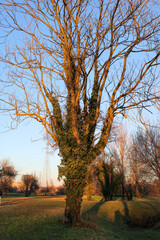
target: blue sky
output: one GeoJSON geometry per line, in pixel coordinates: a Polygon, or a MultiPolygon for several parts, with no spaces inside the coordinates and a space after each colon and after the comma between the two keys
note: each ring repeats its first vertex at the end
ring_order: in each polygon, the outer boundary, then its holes
{"type": "MultiPolygon", "coordinates": [[[[17,175],[16,181],[21,181],[21,175],[26,174],[30,174],[35,173],[41,180],[42,184],[44,184],[44,178],[46,154],[46,141],[43,140],[44,132],[43,134],[41,126],[39,123],[29,120],[24,122],[19,125],[17,129],[8,131],[6,127],[8,123],[9,126],[10,120],[9,116],[1,114],[0,121],[0,160],[7,159],[13,164],[15,168],[18,172],[18,177],[17,175]]],[[[58,173],[58,169],[57,167],[60,163],[60,159],[58,155],[58,151],[55,152],[51,151],[48,157],[50,169],[49,173],[50,177],[55,185],[60,185],[61,183],[57,181],[58,173]]]]}

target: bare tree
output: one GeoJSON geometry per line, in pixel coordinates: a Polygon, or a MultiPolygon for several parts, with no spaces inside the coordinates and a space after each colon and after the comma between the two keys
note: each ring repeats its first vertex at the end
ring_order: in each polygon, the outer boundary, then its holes
{"type": "Polygon", "coordinates": [[[14,167],[10,164],[8,160],[2,160],[4,161],[0,161],[0,197],[3,193],[4,194],[6,195],[9,190],[10,189],[15,178],[17,174],[17,173],[14,167]]]}
{"type": "Polygon", "coordinates": [[[140,188],[144,179],[146,180],[147,179],[147,175],[148,173],[146,167],[142,162],[140,157],[137,151],[138,146],[136,141],[132,140],[134,141],[131,143],[128,155],[130,173],[130,182],[133,188],[133,185],[135,185],[135,189],[137,198],[141,198],[141,193],[140,188]]]}
{"type": "Polygon", "coordinates": [[[121,125],[118,130],[118,132],[116,135],[116,140],[114,144],[111,148],[110,151],[112,153],[110,153],[112,157],[112,162],[113,160],[114,164],[118,171],[121,176],[122,195],[122,200],[126,199],[125,198],[125,177],[127,173],[126,174],[127,168],[127,155],[128,147],[127,134],[127,130],[125,126],[121,125]]]}
{"type": "Polygon", "coordinates": [[[32,194],[31,193],[35,192],[39,187],[38,180],[36,176],[31,174],[27,174],[22,176],[22,181],[24,185],[24,188],[25,196],[28,197],[32,194]]]}
{"type": "Polygon", "coordinates": [[[111,0],[44,0],[8,0],[0,2],[1,20],[1,40],[3,29],[5,45],[0,56],[0,60],[4,65],[4,77],[1,82],[1,111],[9,111],[13,120],[19,122],[27,118],[32,118],[41,123],[49,136],[52,146],[58,146],[62,159],[59,169],[59,176],[64,177],[67,197],[64,221],[75,225],[80,222],[81,205],[87,169],[96,156],[103,152],[108,140],[114,119],[120,114],[124,116],[126,111],[137,106],[146,107],[147,102],[155,99],[160,50],[159,38],[160,28],[160,17],[156,10],[155,1],[149,0],[111,0]],[[8,73],[8,81],[5,76],[5,69],[8,73]]]}
{"type": "Polygon", "coordinates": [[[151,174],[149,175],[155,176],[158,180],[160,186],[160,129],[157,125],[157,127],[150,127],[145,124],[145,131],[140,130],[138,131],[137,132],[134,138],[134,143],[135,147],[136,157],[139,162],[139,165],[141,165],[147,170],[145,171],[151,174]]]}

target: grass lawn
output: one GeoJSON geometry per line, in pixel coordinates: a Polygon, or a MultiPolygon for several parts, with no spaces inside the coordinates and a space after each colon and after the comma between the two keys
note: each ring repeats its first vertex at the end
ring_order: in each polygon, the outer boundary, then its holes
{"type": "Polygon", "coordinates": [[[145,228],[129,227],[126,223],[130,220],[134,226],[135,222],[142,224],[153,218],[159,212],[160,214],[160,201],[157,199],[145,199],[132,201],[130,202],[117,200],[108,202],[103,202],[97,197],[93,197],[93,201],[86,201],[84,197],[83,206],[82,218],[90,224],[94,225],[94,229],[84,228],[71,228],[62,224],[65,201],[65,197],[32,197],[28,198],[20,197],[2,199],[2,206],[0,206],[0,240],[25,240],[23,239],[32,240],[81,240],[113,240],[117,239],[128,240],[160,240],[160,229],[154,228],[145,228]]]}

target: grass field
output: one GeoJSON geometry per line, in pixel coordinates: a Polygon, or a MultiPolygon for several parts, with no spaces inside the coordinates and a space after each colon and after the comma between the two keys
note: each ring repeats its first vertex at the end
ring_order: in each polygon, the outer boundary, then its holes
{"type": "Polygon", "coordinates": [[[129,227],[126,223],[131,222],[133,226],[136,222],[140,225],[148,225],[152,226],[156,216],[160,217],[160,201],[157,199],[145,199],[132,201],[130,202],[117,200],[110,202],[103,202],[97,197],[93,197],[93,201],[86,201],[84,197],[82,217],[85,221],[94,226],[94,229],[86,228],[71,228],[62,224],[65,201],[65,197],[31,197],[29,198],[18,197],[14,198],[10,198],[2,199],[2,206],[0,206],[0,240],[54,240],[107,240],[113,240],[117,239],[128,240],[160,240],[160,229],[158,229],[158,225],[148,228],[129,227]]]}

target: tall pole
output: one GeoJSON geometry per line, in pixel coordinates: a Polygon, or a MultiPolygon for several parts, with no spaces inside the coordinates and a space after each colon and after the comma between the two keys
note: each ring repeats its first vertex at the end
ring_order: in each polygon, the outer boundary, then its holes
{"type": "MultiPolygon", "coordinates": [[[[2,167],[0,165],[0,179],[1,179],[2,167]]],[[[1,204],[1,189],[0,191],[0,206],[1,204]]]]}
{"type": "Polygon", "coordinates": [[[47,189],[50,184],[51,178],[50,170],[50,166],[49,151],[49,141],[47,137],[46,150],[45,165],[44,173],[45,177],[45,184],[47,189]]]}
{"type": "Polygon", "coordinates": [[[46,170],[45,174],[46,176],[46,180],[45,178],[46,182],[46,188],[48,188],[48,179],[49,181],[48,176],[49,163],[48,154],[48,142],[47,140],[46,149],[46,154],[45,165],[46,169],[44,170],[46,170]]]}

